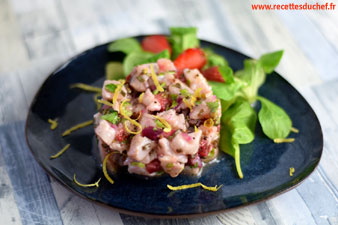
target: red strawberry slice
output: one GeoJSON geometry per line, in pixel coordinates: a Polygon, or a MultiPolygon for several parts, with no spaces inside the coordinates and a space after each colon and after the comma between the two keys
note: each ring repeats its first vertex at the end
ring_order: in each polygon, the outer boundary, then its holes
{"type": "Polygon", "coordinates": [[[207,69],[202,71],[202,73],[207,80],[212,81],[220,82],[224,82],[224,80],[222,76],[219,71],[217,66],[212,66],[207,69]]]}
{"type": "Polygon", "coordinates": [[[155,95],[155,99],[160,103],[161,107],[161,111],[165,110],[168,105],[169,105],[170,101],[167,96],[163,93],[159,93],[155,95]]]}
{"type": "Polygon", "coordinates": [[[171,54],[171,48],[169,43],[166,37],[162,35],[151,35],[153,36],[148,36],[143,39],[141,43],[142,48],[145,52],[146,51],[154,53],[158,53],[168,49],[171,54]]]}
{"type": "Polygon", "coordinates": [[[182,74],[183,70],[184,69],[188,68],[189,69],[201,69],[206,63],[207,62],[206,57],[202,49],[198,48],[191,48],[186,50],[182,53],[175,59],[174,64],[176,66],[178,73],[178,75],[182,74]]]}
{"type": "Polygon", "coordinates": [[[161,164],[159,160],[158,159],[154,159],[154,160],[147,164],[146,166],[146,170],[150,173],[156,172],[160,170],[161,170],[161,164]]]}

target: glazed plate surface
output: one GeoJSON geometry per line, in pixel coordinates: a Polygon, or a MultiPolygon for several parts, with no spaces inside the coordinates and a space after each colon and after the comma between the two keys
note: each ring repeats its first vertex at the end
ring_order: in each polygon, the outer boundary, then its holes
{"type": "MultiPolygon", "coordinates": [[[[93,125],[79,130],[65,137],[61,136],[62,132],[78,123],[91,119],[96,112],[96,106],[93,100],[93,94],[79,90],[68,88],[71,84],[80,82],[101,87],[105,76],[105,66],[107,62],[121,60],[123,55],[108,53],[106,44],[89,50],[73,58],[58,69],[48,77],[34,98],[26,122],[26,134],[27,142],[35,158],[46,171],[65,186],[80,196],[108,206],[122,212],[137,215],[148,215],[158,217],[170,217],[197,216],[231,209],[267,199],[290,189],[298,184],[311,174],[318,164],[322,153],[323,141],[321,127],[315,114],[307,102],[291,85],[275,72],[267,76],[266,82],[260,89],[259,94],[274,102],[286,110],[293,122],[293,126],[299,129],[301,133],[289,135],[296,138],[294,143],[275,144],[264,135],[258,123],[256,127],[256,139],[250,144],[241,146],[241,162],[244,178],[240,180],[236,173],[233,159],[224,153],[220,153],[219,162],[210,165],[205,169],[200,177],[194,177],[182,175],[176,178],[165,176],[153,179],[145,179],[125,173],[120,174],[114,177],[115,183],[111,184],[104,178],[101,167],[97,159],[96,139],[94,137],[93,125]],[[218,192],[212,192],[197,188],[173,192],[166,188],[166,184],[176,186],[199,182],[209,186],[224,185],[218,192]],[[73,181],[74,172],[81,183],[92,183],[102,177],[99,188],[85,188],[77,186],[73,181]],[[59,158],[50,161],[49,157],[57,152],[68,143],[72,146],[59,158]],[[58,118],[59,126],[55,131],[50,130],[49,118],[58,118]],[[296,168],[292,178],[289,174],[290,167],[296,168]]],[[[201,41],[202,47],[212,48],[215,52],[224,56],[235,71],[242,68],[244,59],[248,57],[233,50],[205,41],[201,41]]]]}

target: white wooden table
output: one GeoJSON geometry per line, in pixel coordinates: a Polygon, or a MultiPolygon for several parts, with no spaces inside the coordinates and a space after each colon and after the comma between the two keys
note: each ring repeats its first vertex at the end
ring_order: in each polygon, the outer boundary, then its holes
{"type": "Polygon", "coordinates": [[[234,1],[216,0],[147,0],[142,1],[130,0],[99,0],[0,0],[0,224],[94,224],[265,224],[338,224],[338,56],[338,11],[252,11],[250,4],[260,2],[270,3],[285,2],[281,0],[261,1],[238,0],[234,1]],[[279,49],[285,49],[284,57],[277,70],[303,94],[312,106],[320,119],[324,134],[324,152],[319,167],[305,182],[293,190],[267,201],[240,209],[203,218],[171,220],[147,219],[120,214],[77,197],[46,175],[32,158],[24,141],[23,126],[28,107],[36,91],[47,75],[61,63],[72,56],[88,48],[117,38],[134,35],[167,32],[169,26],[198,26],[200,38],[212,41],[240,51],[253,57],[257,57],[263,53],[279,49]]]}

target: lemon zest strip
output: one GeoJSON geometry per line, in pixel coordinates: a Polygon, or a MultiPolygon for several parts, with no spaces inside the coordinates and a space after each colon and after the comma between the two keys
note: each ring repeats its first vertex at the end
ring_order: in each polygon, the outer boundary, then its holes
{"type": "Polygon", "coordinates": [[[192,108],[191,102],[190,102],[185,98],[183,98],[183,101],[187,107],[191,110],[192,108]]]}
{"type": "Polygon", "coordinates": [[[56,129],[57,125],[58,127],[57,119],[53,120],[52,119],[48,119],[48,123],[50,123],[51,124],[50,129],[52,130],[56,129]]]}
{"type": "Polygon", "coordinates": [[[104,100],[98,99],[97,102],[111,107],[113,108],[115,106],[113,104],[106,100],[104,100]]]}
{"type": "Polygon", "coordinates": [[[72,88],[77,88],[87,91],[101,93],[102,91],[102,89],[98,87],[93,86],[82,83],[77,83],[73,84],[69,87],[72,88]]]}
{"type": "Polygon", "coordinates": [[[173,191],[182,190],[193,188],[201,186],[203,189],[216,192],[217,191],[223,186],[221,185],[217,187],[217,185],[214,187],[210,187],[203,184],[199,182],[200,183],[195,183],[191,184],[178,186],[174,187],[170,185],[167,185],[167,188],[173,191]]]}
{"type": "Polygon", "coordinates": [[[139,128],[138,131],[135,132],[130,130],[127,125],[126,123],[127,121],[124,122],[124,126],[127,131],[128,132],[132,134],[138,134],[142,132],[142,127],[137,121],[132,119],[127,115],[126,114],[123,107],[124,104],[129,101],[129,99],[125,99],[121,104],[119,110],[120,108],[120,114],[131,123],[139,128]]]}
{"type": "Polygon", "coordinates": [[[120,80],[120,83],[115,90],[113,97],[113,105],[115,105],[117,101],[118,96],[120,92],[121,91],[123,86],[125,82],[125,80],[120,80]]]}
{"type": "Polygon", "coordinates": [[[141,93],[138,99],[139,103],[142,103],[143,101],[144,93],[145,92],[141,93]]]}
{"type": "Polygon", "coordinates": [[[289,172],[290,176],[293,176],[293,174],[295,171],[296,170],[292,167],[291,167],[289,172]]]}
{"type": "Polygon", "coordinates": [[[195,124],[194,129],[196,134],[199,130],[195,124]]]}
{"type": "Polygon", "coordinates": [[[70,146],[70,144],[68,144],[63,148],[62,148],[59,152],[54,155],[50,156],[50,159],[54,159],[57,158],[65,152],[70,146]]]}
{"type": "Polygon", "coordinates": [[[83,128],[92,124],[93,124],[94,120],[88,120],[90,121],[86,121],[82,123],[76,125],[68,129],[62,133],[62,135],[63,137],[68,135],[72,132],[79,129],[83,128]]]}
{"type": "Polygon", "coordinates": [[[165,132],[170,132],[172,129],[170,124],[164,119],[158,116],[153,115],[153,117],[154,117],[160,121],[165,127],[163,130],[165,132]]]}
{"type": "Polygon", "coordinates": [[[214,121],[210,118],[204,121],[204,126],[209,128],[213,126],[214,125],[214,121]]]}
{"type": "Polygon", "coordinates": [[[273,140],[275,143],[291,143],[295,141],[295,139],[293,138],[284,138],[286,139],[281,138],[277,138],[273,140]]]}
{"type": "Polygon", "coordinates": [[[160,84],[157,78],[157,76],[155,72],[154,71],[153,65],[151,63],[150,67],[151,71],[151,76],[153,80],[156,87],[156,90],[159,92],[163,92],[164,90],[162,86],[160,84]]]}
{"type": "Polygon", "coordinates": [[[96,186],[94,187],[99,187],[99,183],[101,179],[100,177],[99,180],[94,183],[90,184],[83,184],[77,181],[76,179],[76,175],[74,173],[73,180],[75,183],[76,184],[79,186],[84,187],[92,187],[96,186]]]}
{"type": "Polygon", "coordinates": [[[114,182],[110,176],[109,175],[107,171],[107,162],[111,154],[115,152],[110,152],[110,153],[106,155],[103,161],[103,167],[102,165],[103,173],[104,175],[107,180],[112,184],[114,184],[114,182]]]}
{"type": "Polygon", "coordinates": [[[96,103],[97,109],[98,111],[101,107],[101,104],[98,99],[99,96],[100,98],[101,94],[100,93],[96,93],[93,98],[95,103],[96,103]]]}
{"type": "Polygon", "coordinates": [[[297,128],[291,127],[290,131],[295,133],[299,133],[299,130],[297,128]]]}

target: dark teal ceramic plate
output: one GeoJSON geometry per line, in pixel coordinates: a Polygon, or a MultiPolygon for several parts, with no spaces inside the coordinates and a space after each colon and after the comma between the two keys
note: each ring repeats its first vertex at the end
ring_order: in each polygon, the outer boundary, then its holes
{"type": "MultiPolygon", "coordinates": [[[[250,144],[241,146],[241,163],[245,179],[239,179],[235,171],[233,158],[221,153],[219,157],[219,162],[211,165],[205,169],[200,177],[193,177],[181,175],[174,179],[167,176],[154,179],[144,179],[124,173],[114,178],[116,184],[112,185],[103,178],[98,189],[83,188],[76,185],[72,180],[74,172],[81,183],[92,183],[104,175],[95,157],[96,143],[94,136],[93,127],[88,127],[75,132],[64,138],[60,136],[62,132],[75,124],[91,119],[96,110],[92,94],[68,88],[71,84],[79,82],[100,86],[103,84],[106,63],[112,60],[120,60],[122,55],[107,53],[107,44],[93,48],[75,57],[66,63],[49,76],[40,89],[34,99],[27,118],[26,129],[26,136],[28,144],[35,158],[48,173],[68,188],[83,197],[129,214],[169,217],[196,216],[232,209],[267,199],[293,188],[311,174],[318,164],[322,153],[323,145],[323,139],[320,125],[315,114],[309,105],[295,89],[277,73],[273,73],[267,77],[266,83],[260,88],[260,95],[264,96],[281,106],[287,111],[296,127],[300,130],[300,134],[290,134],[296,138],[295,142],[286,144],[275,144],[262,133],[261,127],[257,124],[255,141],[250,144]],[[170,184],[174,186],[199,182],[212,186],[224,185],[218,192],[211,192],[198,188],[174,192],[167,189],[166,185],[170,184]],[[60,158],[52,160],[48,159],[68,143],[72,145],[60,158]],[[51,131],[49,127],[48,118],[58,118],[59,126],[55,131],[51,131]],[[289,172],[290,166],[295,168],[294,176],[290,177],[289,172]]],[[[212,48],[216,52],[224,56],[234,70],[240,69],[246,56],[235,51],[206,41],[201,41],[202,46],[212,48]]]]}

